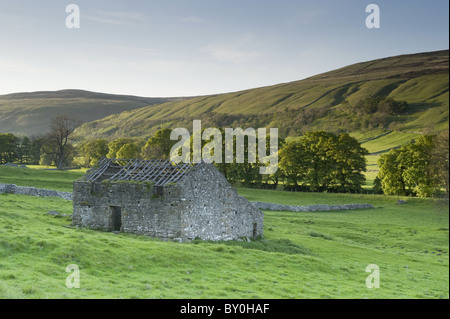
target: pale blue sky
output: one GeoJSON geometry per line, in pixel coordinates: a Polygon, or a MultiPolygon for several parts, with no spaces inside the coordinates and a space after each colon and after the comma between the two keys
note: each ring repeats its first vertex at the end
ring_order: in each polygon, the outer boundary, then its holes
{"type": "Polygon", "coordinates": [[[317,0],[313,1],[291,0],[157,0],[150,1],[62,0],[0,0],[0,94],[28,91],[71,89],[84,89],[99,92],[148,96],[185,96],[221,93],[293,81],[351,64],[394,55],[449,49],[449,5],[447,0],[420,1],[416,0],[317,0]],[[81,29],[69,29],[65,27],[66,6],[71,3],[77,4],[81,12],[81,29]],[[366,5],[376,3],[381,9],[381,29],[366,29],[366,5]]]}

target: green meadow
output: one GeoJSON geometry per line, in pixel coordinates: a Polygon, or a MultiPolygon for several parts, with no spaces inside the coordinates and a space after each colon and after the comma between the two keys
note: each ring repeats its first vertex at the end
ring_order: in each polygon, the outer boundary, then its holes
{"type": "Polygon", "coordinates": [[[86,170],[85,169],[81,170],[59,171],[52,167],[26,166],[31,168],[29,169],[23,169],[14,167],[0,166],[0,183],[13,184],[20,186],[28,186],[46,189],[51,189],[59,191],[72,192],[72,182],[82,176],[86,170]]]}
{"type": "MultiPolygon", "coordinates": [[[[197,240],[187,243],[172,242],[141,236],[67,227],[71,222],[70,217],[48,215],[49,210],[71,215],[72,203],[63,199],[0,194],[0,298],[231,298],[358,298],[449,298],[449,222],[448,202],[431,199],[348,194],[306,193],[238,188],[239,193],[252,201],[262,201],[294,205],[368,203],[374,205],[375,209],[332,212],[265,212],[263,239],[254,241],[210,242],[197,240]],[[376,263],[380,272],[380,288],[366,288],[366,266],[376,263]],[[66,272],[66,266],[76,264],[80,270],[80,288],[66,288],[66,278],[72,273],[66,272]],[[397,205],[398,199],[403,199],[407,204],[397,205]]],[[[73,180],[81,176],[82,172],[59,172],[43,170],[0,167],[0,182],[13,182],[17,184],[69,191],[73,180]]]]}

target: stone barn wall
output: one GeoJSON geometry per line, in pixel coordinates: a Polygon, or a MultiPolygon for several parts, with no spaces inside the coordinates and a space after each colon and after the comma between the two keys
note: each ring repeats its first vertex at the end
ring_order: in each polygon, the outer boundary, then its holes
{"type": "Polygon", "coordinates": [[[179,186],[186,204],[186,209],[182,215],[182,237],[188,240],[198,238],[209,240],[229,240],[238,239],[242,237],[254,237],[263,235],[263,212],[251,205],[248,200],[238,195],[235,189],[232,187],[221,173],[211,165],[203,165],[195,170],[191,175],[180,183],[179,186]]]}
{"type": "Polygon", "coordinates": [[[166,238],[180,238],[180,231],[181,212],[183,209],[182,204],[176,195],[176,190],[172,190],[173,196],[159,196],[155,194],[155,189],[151,186],[144,184],[123,183],[119,182],[113,183],[95,183],[95,184],[84,182],[74,182],[73,208],[73,224],[78,226],[103,229],[108,230],[114,230],[112,215],[114,209],[120,208],[121,218],[121,224],[120,231],[146,235],[154,237],[166,238]]]}

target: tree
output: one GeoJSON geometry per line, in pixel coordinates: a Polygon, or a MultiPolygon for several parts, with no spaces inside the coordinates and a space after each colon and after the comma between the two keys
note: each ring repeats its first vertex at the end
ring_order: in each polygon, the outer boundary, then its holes
{"type": "Polygon", "coordinates": [[[171,150],[176,141],[170,140],[170,135],[172,130],[166,128],[163,129],[159,130],[150,138],[142,149],[142,157],[147,160],[152,159],[169,159],[171,150]]]}
{"type": "Polygon", "coordinates": [[[50,132],[46,135],[46,143],[45,148],[46,156],[52,157],[57,168],[59,170],[63,169],[72,158],[71,158],[74,154],[73,147],[70,143],[71,136],[76,128],[81,125],[81,121],[71,117],[67,115],[59,115],[51,120],[50,132]]]}
{"type": "Polygon", "coordinates": [[[316,132],[308,132],[298,139],[292,140],[285,144],[280,151],[280,171],[286,178],[289,183],[308,187],[312,190],[322,191],[330,189],[345,191],[355,191],[360,190],[365,181],[363,173],[366,169],[366,164],[365,157],[368,153],[367,149],[362,148],[359,142],[347,134],[341,133],[338,137],[334,134],[323,131],[316,132]]]}
{"type": "MultiPolygon", "coordinates": [[[[405,101],[398,101],[391,98],[385,97],[370,97],[359,101],[357,105],[358,109],[362,111],[367,114],[372,114],[377,112],[382,113],[389,115],[396,115],[405,113],[408,109],[408,103],[405,101]]],[[[348,108],[348,106],[345,107],[348,108]]]]}
{"type": "MultiPolygon", "coordinates": [[[[262,177],[263,182],[274,185],[273,186],[273,188],[277,188],[278,185],[280,181],[283,177],[283,175],[280,169],[277,169],[275,173],[271,174],[267,174],[263,176],[262,177]]],[[[277,165],[279,166],[279,163],[281,159],[281,155],[279,151],[283,148],[286,142],[284,138],[278,136],[278,151],[274,156],[278,156],[278,161],[277,165]]],[[[268,134],[266,137],[266,151],[269,152],[271,143],[270,141],[270,137],[268,134]]]]}
{"type": "Polygon", "coordinates": [[[381,180],[378,176],[374,179],[373,184],[373,190],[374,194],[383,194],[382,183],[381,185],[381,180]]]}
{"type": "Polygon", "coordinates": [[[345,192],[360,191],[366,180],[364,173],[366,170],[366,160],[365,156],[369,154],[368,150],[362,147],[360,143],[354,138],[345,133],[340,133],[330,152],[331,157],[335,162],[335,168],[333,174],[333,179],[331,183],[337,190],[345,192]]]}
{"type": "Polygon", "coordinates": [[[112,141],[108,144],[108,147],[109,151],[106,156],[108,158],[118,158],[117,153],[125,144],[133,143],[134,141],[133,139],[129,138],[119,138],[119,139],[112,141]]]}
{"type": "Polygon", "coordinates": [[[337,141],[336,135],[323,131],[319,131],[317,132],[307,132],[301,139],[306,158],[307,164],[304,168],[305,172],[305,184],[309,186],[312,191],[323,191],[329,188],[333,178],[333,172],[336,168],[336,161],[332,157],[337,141]]]}
{"type": "Polygon", "coordinates": [[[396,150],[392,150],[388,153],[381,156],[379,160],[380,169],[378,177],[381,181],[383,192],[388,195],[414,195],[422,197],[430,197],[440,192],[442,187],[446,187],[448,193],[448,141],[446,147],[445,140],[449,138],[445,136],[440,144],[437,135],[423,135],[413,142],[407,144],[396,150]]]}
{"type": "Polygon", "coordinates": [[[430,165],[432,170],[436,176],[439,185],[444,188],[447,195],[449,194],[449,131],[448,129],[436,137],[436,141],[435,146],[431,153],[430,165]]]}
{"type": "Polygon", "coordinates": [[[26,136],[24,136],[21,140],[19,145],[18,146],[18,159],[21,164],[29,164],[31,159],[31,139],[26,136]]]}
{"type": "Polygon", "coordinates": [[[358,104],[358,109],[362,109],[366,114],[372,114],[378,111],[378,106],[381,101],[381,98],[379,97],[370,97],[363,100],[361,100],[358,104]]]}
{"type": "MultiPolygon", "coordinates": [[[[43,145],[41,149],[41,153],[39,163],[41,165],[53,166],[57,166],[58,162],[60,159],[55,151],[56,147],[52,141],[44,140],[43,145]]],[[[62,168],[67,167],[73,164],[73,160],[77,153],[75,147],[71,144],[67,144],[65,148],[63,161],[62,162],[62,168]]]]}
{"type": "Polygon", "coordinates": [[[141,150],[138,146],[132,143],[128,143],[123,145],[117,153],[116,155],[118,159],[135,159],[140,158],[141,150]]]}
{"type": "Polygon", "coordinates": [[[13,163],[18,157],[18,148],[19,138],[10,133],[4,134],[0,134],[0,163],[13,163]]]}
{"type": "Polygon", "coordinates": [[[30,151],[30,164],[39,164],[39,163],[41,156],[41,151],[43,147],[43,145],[44,139],[41,137],[33,137],[31,138],[30,151]]]}
{"type": "Polygon", "coordinates": [[[378,163],[380,168],[377,176],[381,182],[381,186],[384,194],[389,195],[406,195],[406,189],[405,182],[403,176],[403,172],[406,168],[400,163],[399,159],[399,155],[401,151],[397,149],[391,149],[388,153],[384,154],[379,158],[378,163]]]}
{"type": "Polygon", "coordinates": [[[439,189],[437,178],[431,167],[431,154],[435,146],[436,135],[425,135],[418,138],[415,142],[405,145],[402,149],[399,155],[399,161],[404,168],[403,177],[407,188],[409,192],[420,197],[431,197],[435,191],[439,189]]]}
{"type": "Polygon", "coordinates": [[[307,159],[307,155],[300,140],[292,140],[288,142],[280,149],[279,154],[280,158],[279,169],[280,172],[285,178],[290,185],[299,185],[305,180],[306,172],[306,167],[308,167],[309,163],[307,159]]]}
{"type": "Polygon", "coordinates": [[[43,138],[38,137],[34,137],[30,138],[26,136],[18,137],[10,133],[4,134],[0,134],[0,163],[12,163],[16,162],[22,164],[38,164],[40,160],[41,156],[41,151],[43,148],[43,138]]]}
{"type": "Polygon", "coordinates": [[[96,164],[100,159],[108,154],[109,150],[108,145],[108,141],[104,139],[96,139],[98,140],[93,140],[85,142],[79,146],[79,152],[83,159],[85,167],[90,167],[96,164]]]}
{"type": "Polygon", "coordinates": [[[389,106],[388,113],[390,115],[396,115],[405,113],[408,109],[409,106],[407,102],[405,101],[397,101],[392,99],[388,99],[387,102],[389,106]]]}
{"type": "Polygon", "coordinates": [[[334,146],[332,145],[337,142],[334,134],[323,131],[319,131],[315,132],[308,132],[303,135],[300,140],[304,154],[304,159],[307,165],[303,167],[304,175],[304,184],[308,185],[312,191],[323,191],[329,188],[329,186],[332,181],[332,173],[336,166],[334,161],[331,156],[334,146]]]}

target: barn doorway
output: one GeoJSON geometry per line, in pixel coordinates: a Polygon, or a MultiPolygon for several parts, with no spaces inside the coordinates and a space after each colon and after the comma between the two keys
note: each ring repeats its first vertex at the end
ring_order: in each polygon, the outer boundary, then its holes
{"type": "Polygon", "coordinates": [[[253,226],[253,237],[257,237],[258,234],[257,223],[254,223],[253,226]]]}
{"type": "Polygon", "coordinates": [[[115,206],[110,206],[110,228],[114,231],[119,231],[121,230],[122,218],[121,207],[115,206]]]}

